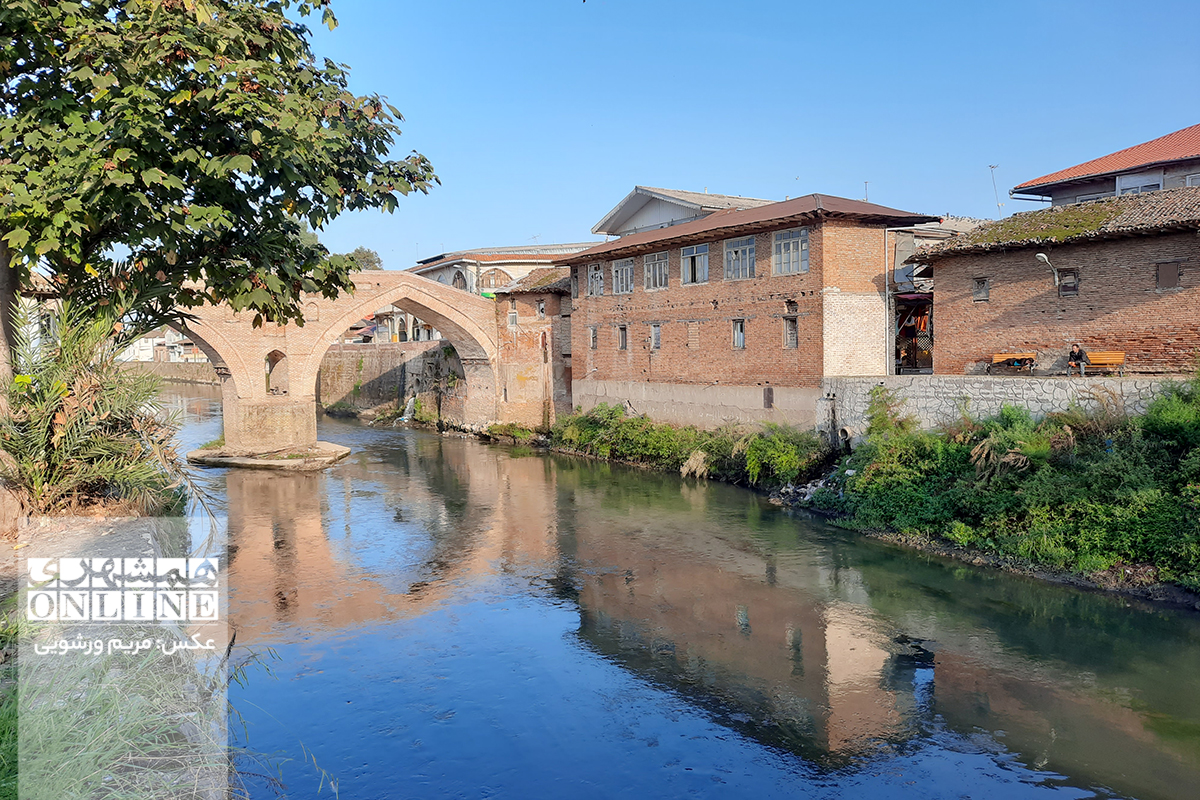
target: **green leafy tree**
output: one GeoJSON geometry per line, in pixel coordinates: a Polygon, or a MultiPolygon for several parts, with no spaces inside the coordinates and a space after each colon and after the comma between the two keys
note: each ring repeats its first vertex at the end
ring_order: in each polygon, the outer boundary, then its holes
{"type": "Polygon", "coordinates": [[[351,289],[352,260],[330,254],[314,239],[300,237],[306,224],[318,229],[343,211],[372,208],[394,211],[400,196],[429,189],[437,180],[428,161],[416,152],[398,161],[387,156],[399,132],[400,113],[377,95],[356,96],[347,89],[348,68],[313,55],[302,19],[319,14],[330,29],[337,25],[327,0],[0,0],[0,338],[0,383],[11,380],[12,298],[34,269],[48,276],[66,295],[124,322],[128,337],[169,320],[185,318],[187,308],[223,301],[256,312],[255,321],[302,322],[301,293],[335,294],[351,289]]]}
{"type": "Polygon", "coordinates": [[[383,270],[383,262],[377,251],[361,246],[356,248],[350,253],[346,255],[354,264],[359,270],[383,270]]]}

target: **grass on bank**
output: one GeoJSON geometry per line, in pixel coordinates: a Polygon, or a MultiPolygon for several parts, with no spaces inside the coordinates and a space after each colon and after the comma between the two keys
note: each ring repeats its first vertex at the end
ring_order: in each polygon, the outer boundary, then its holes
{"type": "Polygon", "coordinates": [[[935,431],[917,431],[915,421],[900,414],[901,400],[881,387],[872,393],[866,442],[840,463],[828,487],[813,495],[814,507],[841,515],[840,524],[859,530],[883,530],[939,536],[955,544],[1087,574],[1121,570],[1130,565],[1151,565],[1157,578],[1200,591],[1200,379],[1174,384],[1141,415],[1126,415],[1114,395],[1096,391],[1088,410],[1076,407],[1035,420],[1025,408],[1006,406],[996,418],[978,419],[963,411],[960,419],[935,431]]]}
{"type": "Polygon", "coordinates": [[[756,429],[732,425],[709,431],[654,422],[645,416],[627,416],[623,406],[600,404],[585,413],[578,413],[559,420],[551,429],[551,440],[555,446],[597,457],[647,465],[668,470],[678,470],[686,476],[708,477],[731,483],[769,489],[815,476],[827,464],[828,450],[816,432],[768,423],[756,429]]]}

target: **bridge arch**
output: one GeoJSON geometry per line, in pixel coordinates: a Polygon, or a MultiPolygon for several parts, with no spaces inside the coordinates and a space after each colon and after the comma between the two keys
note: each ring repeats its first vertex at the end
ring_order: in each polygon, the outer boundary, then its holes
{"type": "Polygon", "coordinates": [[[291,393],[316,399],[316,383],[321,361],[327,351],[352,324],[384,307],[395,306],[432,325],[455,349],[463,366],[466,382],[467,422],[485,423],[496,420],[497,408],[496,392],[499,354],[493,302],[423,277],[403,271],[356,278],[354,295],[339,297],[337,301],[323,300],[319,323],[310,322],[289,334],[290,355],[293,363],[290,368],[291,393]]]}

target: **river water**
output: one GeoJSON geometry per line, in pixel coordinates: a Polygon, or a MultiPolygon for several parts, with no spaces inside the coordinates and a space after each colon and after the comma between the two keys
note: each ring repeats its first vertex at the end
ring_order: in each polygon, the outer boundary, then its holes
{"type": "MultiPolygon", "coordinates": [[[[229,523],[230,617],[240,644],[263,656],[274,674],[255,669],[230,693],[255,751],[271,754],[291,797],[333,797],[324,774],[336,779],[340,798],[893,798],[1180,798],[1200,796],[1200,617],[975,568],[873,542],[772,505],[747,490],[567,457],[325,418],[319,435],[354,449],[348,460],[324,473],[301,475],[207,469],[200,474],[229,523]]],[[[175,387],[166,396],[182,413],[184,450],[220,432],[219,396],[205,387],[175,387]]],[[[274,796],[266,779],[251,782],[254,798],[274,796]]]]}

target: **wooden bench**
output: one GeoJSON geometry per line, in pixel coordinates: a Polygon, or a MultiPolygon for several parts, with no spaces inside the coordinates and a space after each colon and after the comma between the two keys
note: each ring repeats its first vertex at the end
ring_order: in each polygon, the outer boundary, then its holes
{"type": "Polygon", "coordinates": [[[991,373],[994,368],[998,366],[1008,366],[1017,370],[1026,369],[1031,375],[1036,361],[1036,353],[1029,352],[1027,353],[999,353],[993,354],[991,363],[987,367],[987,372],[991,373]]]}
{"type": "Polygon", "coordinates": [[[1123,375],[1125,370],[1126,353],[1118,351],[1087,352],[1088,363],[1085,364],[1085,373],[1095,370],[1113,372],[1123,375]]]}

